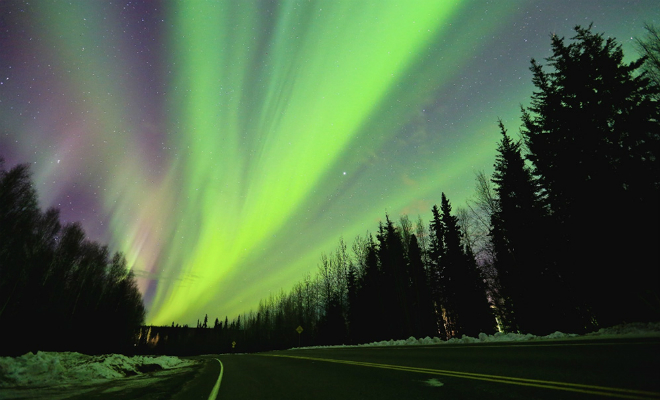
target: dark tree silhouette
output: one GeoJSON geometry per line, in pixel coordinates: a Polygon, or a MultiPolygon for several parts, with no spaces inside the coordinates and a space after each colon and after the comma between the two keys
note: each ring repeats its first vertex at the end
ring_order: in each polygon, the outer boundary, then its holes
{"type": "Polygon", "coordinates": [[[560,278],[552,262],[552,250],[547,247],[548,242],[545,213],[538,191],[530,170],[525,164],[521,149],[521,142],[513,142],[500,120],[499,125],[502,136],[497,148],[497,153],[492,180],[497,201],[495,210],[491,216],[491,236],[494,253],[494,262],[505,303],[504,326],[509,330],[519,330],[524,332],[548,334],[562,328],[566,323],[566,314],[573,310],[566,305],[568,301],[558,301],[567,296],[566,290],[562,287],[560,278]]]}
{"type": "Polygon", "coordinates": [[[536,88],[530,106],[523,111],[524,136],[529,150],[528,159],[532,162],[553,223],[550,230],[559,275],[574,287],[575,304],[581,311],[583,318],[575,330],[585,330],[592,324],[610,325],[628,320],[642,320],[657,319],[659,307],[657,258],[653,250],[660,241],[658,230],[658,213],[660,178],[657,158],[660,140],[660,109],[657,101],[658,87],[651,85],[647,76],[635,74],[643,64],[643,58],[627,64],[623,62],[623,52],[615,40],[591,32],[591,28],[576,27],[576,35],[570,43],[557,36],[552,37],[552,56],[547,59],[551,71],[546,72],[540,64],[532,60],[533,83],[536,88]]]}
{"type": "Polygon", "coordinates": [[[386,214],[386,222],[379,227],[378,242],[378,257],[382,271],[381,282],[383,292],[382,301],[386,310],[385,328],[391,338],[409,337],[411,322],[409,308],[410,302],[408,298],[408,274],[406,270],[406,263],[400,233],[395,229],[394,225],[386,214]]]}
{"type": "Polygon", "coordinates": [[[475,336],[482,332],[491,334],[494,330],[495,320],[491,313],[482,279],[478,271],[472,254],[466,254],[462,241],[458,218],[451,213],[451,205],[443,192],[440,209],[443,228],[444,253],[440,259],[444,294],[445,323],[448,335],[452,337],[464,335],[475,336]]]}
{"type": "Polygon", "coordinates": [[[91,353],[131,351],[135,332],[144,321],[145,310],[132,272],[128,272],[125,260],[119,252],[110,258],[108,248],[87,240],[80,224],[60,225],[58,209],[50,209],[43,213],[39,210],[37,196],[32,184],[28,165],[19,165],[7,172],[0,160],[0,324],[3,328],[3,340],[0,345],[0,354],[14,355],[36,350],[65,350],[91,353]]]}
{"type": "Polygon", "coordinates": [[[435,204],[432,209],[432,219],[429,226],[430,237],[429,252],[429,261],[430,265],[428,267],[429,283],[431,287],[431,293],[440,337],[445,338],[449,337],[446,326],[446,314],[445,305],[448,301],[446,298],[448,289],[444,286],[446,281],[443,278],[443,266],[441,261],[445,254],[445,247],[444,243],[445,229],[438,207],[435,204]]]}
{"type": "Polygon", "coordinates": [[[386,311],[381,300],[382,294],[381,290],[382,272],[379,266],[378,259],[377,249],[372,237],[369,236],[366,242],[362,244],[364,256],[363,269],[358,287],[357,298],[355,308],[355,322],[354,337],[359,342],[364,342],[373,338],[373,340],[383,340],[390,334],[382,329],[383,322],[387,317],[386,311]]]}
{"type": "Polygon", "coordinates": [[[422,257],[422,251],[418,243],[416,235],[412,234],[410,238],[410,242],[408,246],[408,259],[411,282],[411,297],[412,331],[411,335],[415,337],[422,338],[428,336],[432,337],[437,335],[437,325],[433,305],[433,300],[426,270],[422,257]]]}

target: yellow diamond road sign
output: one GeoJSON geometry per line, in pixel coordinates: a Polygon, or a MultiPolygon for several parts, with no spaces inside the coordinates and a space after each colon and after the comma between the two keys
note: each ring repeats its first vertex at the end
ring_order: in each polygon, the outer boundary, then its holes
{"type": "Polygon", "coordinates": [[[304,329],[300,326],[299,325],[296,329],[296,330],[300,335],[301,333],[303,330],[304,329]]]}

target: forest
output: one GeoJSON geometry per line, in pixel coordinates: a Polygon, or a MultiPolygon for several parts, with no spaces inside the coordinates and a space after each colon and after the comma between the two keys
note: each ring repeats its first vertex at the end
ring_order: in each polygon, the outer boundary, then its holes
{"type": "Polygon", "coordinates": [[[433,206],[431,221],[412,221],[405,215],[395,222],[386,214],[376,233],[356,238],[350,247],[341,238],[335,252],[322,256],[315,276],[306,276],[289,291],[264,297],[256,310],[209,325],[207,316],[194,327],[144,327],[139,336],[141,350],[171,353],[253,351],[315,345],[350,344],[414,337],[437,336],[443,339],[498,331],[548,334],[557,331],[583,333],[625,322],[660,320],[660,285],[658,253],[660,172],[657,158],[660,147],[660,40],[657,29],[647,25],[647,37],[636,42],[642,58],[626,64],[621,46],[615,40],[578,26],[570,42],[553,34],[551,38],[552,54],[545,65],[531,60],[534,89],[529,107],[521,107],[522,126],[518,138],[511,137],[501,120],[497,124],[500,133],[493,174],[477,173],[475,197],[455,213],[443,192],[439,206],[433,206]]]}
{"type": "Polygon", "coordinates": [[[341,238],[334,252],[322,255],[315,275],[307,274],[289,290],[262,297],[256,310],[210,322],[206,314],[195,326],[143,326],[145,310],[133,276],[120,253],[110,256],[108,248],[87,240],[80,224],[61,225],[57,209],[40,212],[27,165],[21,165],[7,171],[0,164],[0,325],[4,331],[0,354],[18,354],[30,350],[72,350],[84,352],[129,352],[176,354],[259,351],[300,346],[363,343],[381,340],[434,336],[444,339],[497,331],[547,334],[556,331],[582,333],[624,322],[660,321],[660,283],[658,253],[660,171],[657,158],[660,148],[660,39],[656,28],[647,25],[647,36],[637,42],[641,58],[625,63],[622,47],[615,40],[578,26],[572,39],[551,36],[552,55],[543,63],[531,60],[533,91],[529,106],[522,106],[520,135],[512,136],[501,121],[494,123],[494,134],[499,130],[493,174],[477,173],[475,194],[465,207],[456,210],[443,192],[428,221],[385,215],[374,234],[367,233],[348,244],[341,238]]]}
{"type": "Polygon", "coordinates": [[[79,223],[61,224],[58,209],[52,208],[44,212],[39,209],[37,195],[32,182],[29,167],[25,164],[6,170],[0,158],[0,328],[2,332],[0,343],[0,356],[14,356],[36,351],[75,351],[90,354],[132,352],[135,333],[144,322],[145,310],[134,276],[121,252],[111,255],[107,247],[87,239],[84,231],[79,223]]]}

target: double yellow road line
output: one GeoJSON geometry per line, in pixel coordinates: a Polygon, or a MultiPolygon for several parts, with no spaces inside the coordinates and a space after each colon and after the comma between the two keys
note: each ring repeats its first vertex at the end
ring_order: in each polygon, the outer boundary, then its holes
{"type": "Polygon", "coordinates": [[[660,399],[660,393],[656,392],[589,385],[572,383],[521,378],[493,375],[434,369],[403,366],[354,361],[333,359],[274,354],[260,354],[264,356],[288,358],[327,362],[393,370],[394,370],[469,379],[533,387],[589,394],[600,396],[628,399],[646,400],[651,399],[660,399]]]}

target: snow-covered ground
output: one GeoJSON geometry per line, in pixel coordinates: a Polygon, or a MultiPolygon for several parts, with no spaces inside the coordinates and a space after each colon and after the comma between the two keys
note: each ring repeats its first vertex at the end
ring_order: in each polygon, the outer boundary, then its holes
{"type": "Polygon", "coordinates": [[[155,357],[141,356],[129,357],[118,354],[91,356],[73,352],[37,352],[36,354],[28,353],[19,357],[0,357],[0,389],[11,387],[27,387],[61,385],[102,382],[107,380],[139,375],[147,372],[184,367],[195,363],[195,361],[179,359],[178,357],[165,356],[155,357]]]}
{"type": "Polygon", "coordinates": [[[493,335],[488,335],[484,333],[480,333],[477,338],[464,335],[462,338],[453,338],[447,341],[444,341],[437,337],[432,338],[428,337],[419,339],[412,337],[405,340],[392,340],[375,342],[353,346],[340,345],[334,346],[299,347],[290,350],[304,349],[338,347],[391,346],[405,346],[455,344],[470,343],[505,342],[539,340],[553,340],[573,338],[589,338],[598,337],[605,338],[628,337],[641,337],[660,336],[660,322],[654,323],[632,323],[620,325],[608,328],[603,328],[596,332],[589,333],[585,335],[571,334],[563,333],[558,331],[548,335],[542,336],[538,336],[531,334],[507,333],[499,332],[493,335]]]}

